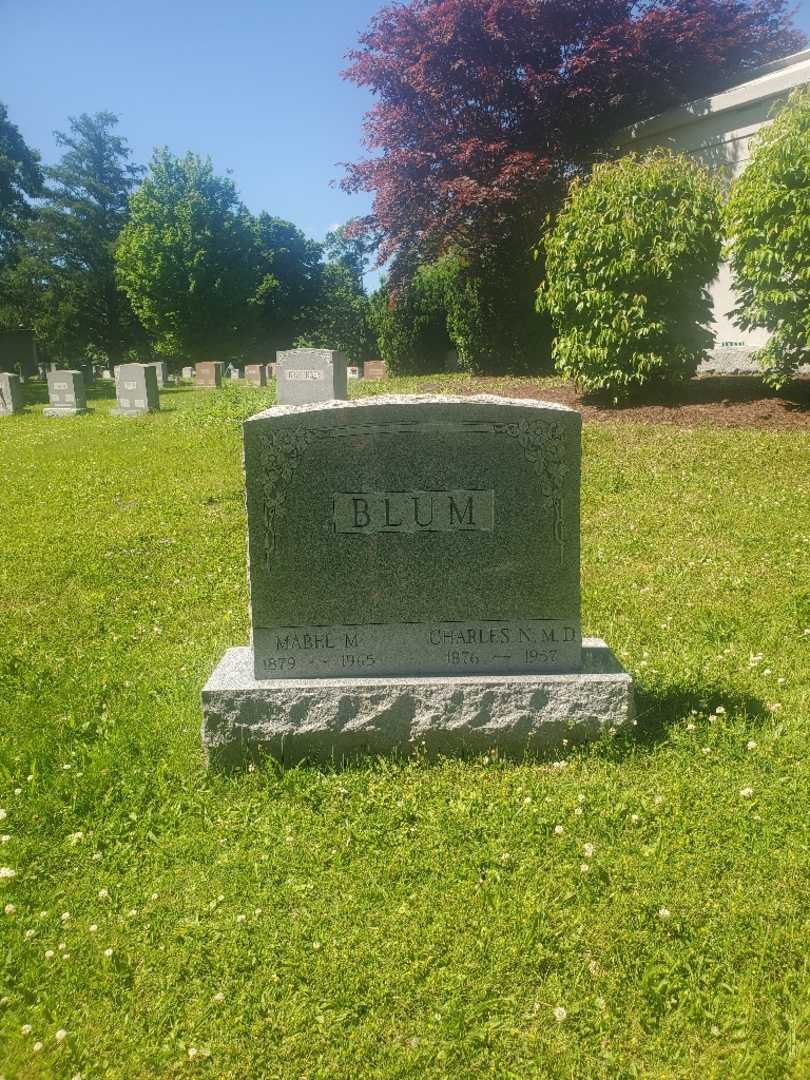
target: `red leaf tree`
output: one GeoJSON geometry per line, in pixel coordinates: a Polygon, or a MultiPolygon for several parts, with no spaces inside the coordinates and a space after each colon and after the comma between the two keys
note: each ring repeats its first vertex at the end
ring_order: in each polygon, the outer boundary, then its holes
{"type": "Polygon", "coordinates": [[[791,27],[786,0],[647,0],[641,4],[616,0],[412,0],[382,8],[361,38],[344,76],[371,91],[379,98],[365,119],[365,143],[374,156],[349,166],[343,187],[374,192],[373,216],[368,222],[382,233],[381,261],[392,259],[393,277],[406,277],[415,262],[454,247],[474,261],[500,248],[528,256],[546,211],[553,206],[570,176],[583,169],[621,126],[734,82],[756,67],[801,46],[805,38],[791,27]]]}

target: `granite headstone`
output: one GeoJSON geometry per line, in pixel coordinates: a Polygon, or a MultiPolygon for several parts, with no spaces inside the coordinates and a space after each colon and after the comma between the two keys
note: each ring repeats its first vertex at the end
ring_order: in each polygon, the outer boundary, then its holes
{"type": "Polygon", "coordinates": [[[387,371],[385,362],[381,360],[371,360],[364,363],[363,372],[363,378],[371,380],[379,380],[387,377],[387,371]]]}
{"type": "Polygon", "coordinates": [[[258,386],[262,387],[266,385],[267,381],[267,366],[263,364],[253,364],[245,366],[245,380],[248,385],[258,386]]]}
{"type": "Polygon", "coordinates": [[[118,416],[135,417],[160,410],[157,376],[154,366],[150,364],[131,363],[119,365],[116,371],[116,385],[117,407],[111,411],[111,415],[118,416]]]}
{"type": "Polygon", "coordinates": [[[513,754],[590,736],[631,719],[633,686],[604,642],[581,639],[580,619],[579,514],[580,415],[574,410],[552,404],[487,397],[391,397],[266,410],[244,424],[252,646],[229,650],[203,691],[203,740],[211,760],[226,760],[259,745],[286,759],[427,747],[436,751],[498,747],[513,754]]]}
{"type": "Polygon", "coordinates": [[[221,362],[200,362],[195,365],[195,382],[198,387],[211,388],[221,388],[224,364],[221,362]]]}
{"type": "Polygon", "coordinates": [[[344,354],[333,350],[301,348],[276,353],[277,397],[279,404],[291,405],[347,399],[347,360],[344,354]]]}
{"type": "Polygon", "coordinates": [[[22,386],[19,376],[13,373],[0,371],[0,416],[6,416],[22,412],[23,406],[22,386]]]}
{"type": "Polygon", "coordinates": [[[85,383],[82,372],[77,370],[49,370],[47,374],[49,405],[44,411],[45,417],[69,417],[87,413],[86,392],[85,383]]]}

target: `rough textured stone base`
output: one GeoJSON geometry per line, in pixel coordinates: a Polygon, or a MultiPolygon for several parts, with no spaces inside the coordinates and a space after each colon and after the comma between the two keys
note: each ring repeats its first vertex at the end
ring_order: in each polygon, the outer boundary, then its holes
{"type": "Polygon", "coordinates": [[[137,417],[149,415],[160,410],[158,409],[144,409],[130,410],[118,408],[114,408],[110,410],[109,415],[115,417],[137,417]]]}
{"type": "Polygon", "coordinates": [[[87,414],[89,410],[86,408],[71,408],[49,407],[43,410],[44,417],[70,417],[87,414]]]}
{"type": "Polygon", "coordinates": [[[420,748],[430,755],[446,753],[479,753],[493,748],[513,758],[561,747],[564,739],[572,743],[595,738],[605,731],[631,722],[634,708],[632,680],[601,639],[583,640],[583,672],[568,674],[276,680],[257,681],[253,674],[253,657],[251,647],[230,648],[202,690],[202,740],[209,764],[224,767],[264,752],[288,764],[302,759],[339,761],[362,754],[405,753],[420,748]]]}

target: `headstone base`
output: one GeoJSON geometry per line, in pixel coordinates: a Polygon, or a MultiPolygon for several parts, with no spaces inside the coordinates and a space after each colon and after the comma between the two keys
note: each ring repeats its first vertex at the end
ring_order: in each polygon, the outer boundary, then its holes
{"type": "Polygon", "coordinates": [[[202,690],[202,741],[209,765],[228,768],[263,752],[289,764],[305,759],[337,762],[359,755],[422,750],[432,757],[438,754],[477,754],[495,748],[504,755],[515,758],[589,740],[632,721],[634,713],[633,681],[601,639],[584,639],[582,672],[550,675],[507,675],[336,679],[256,680],[253,673],[253,655],[250,646],[229,649],[202,690]]]}
{"type": "Polygon", "coordinates": [[[141,408],[128,410],[129,409],[114,408],[109,411],[109,415],[115,417],[137,417],[150,415],[159,411],[158,409],[141,408]]]}
{"type": "Polygon", "coordinates": [[[47,407],[43,410],[44,417],[70,417],[87,414],[90,411],[86,408],[75,408],[67,407],[63,408],[55,406],[47,407]]]}

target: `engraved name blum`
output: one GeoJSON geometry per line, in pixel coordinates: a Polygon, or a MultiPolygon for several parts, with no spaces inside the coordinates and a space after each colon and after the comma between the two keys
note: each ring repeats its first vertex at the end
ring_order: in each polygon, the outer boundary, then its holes
{"type": "Polygon", "coordinates": [[[474,531],[492,532],[494,525],[494,490],[419,491],[334,493],[333,498],[333,520],[336,533],[360,533],[364,534],[393,532],[402,533],[474,531]]]}

